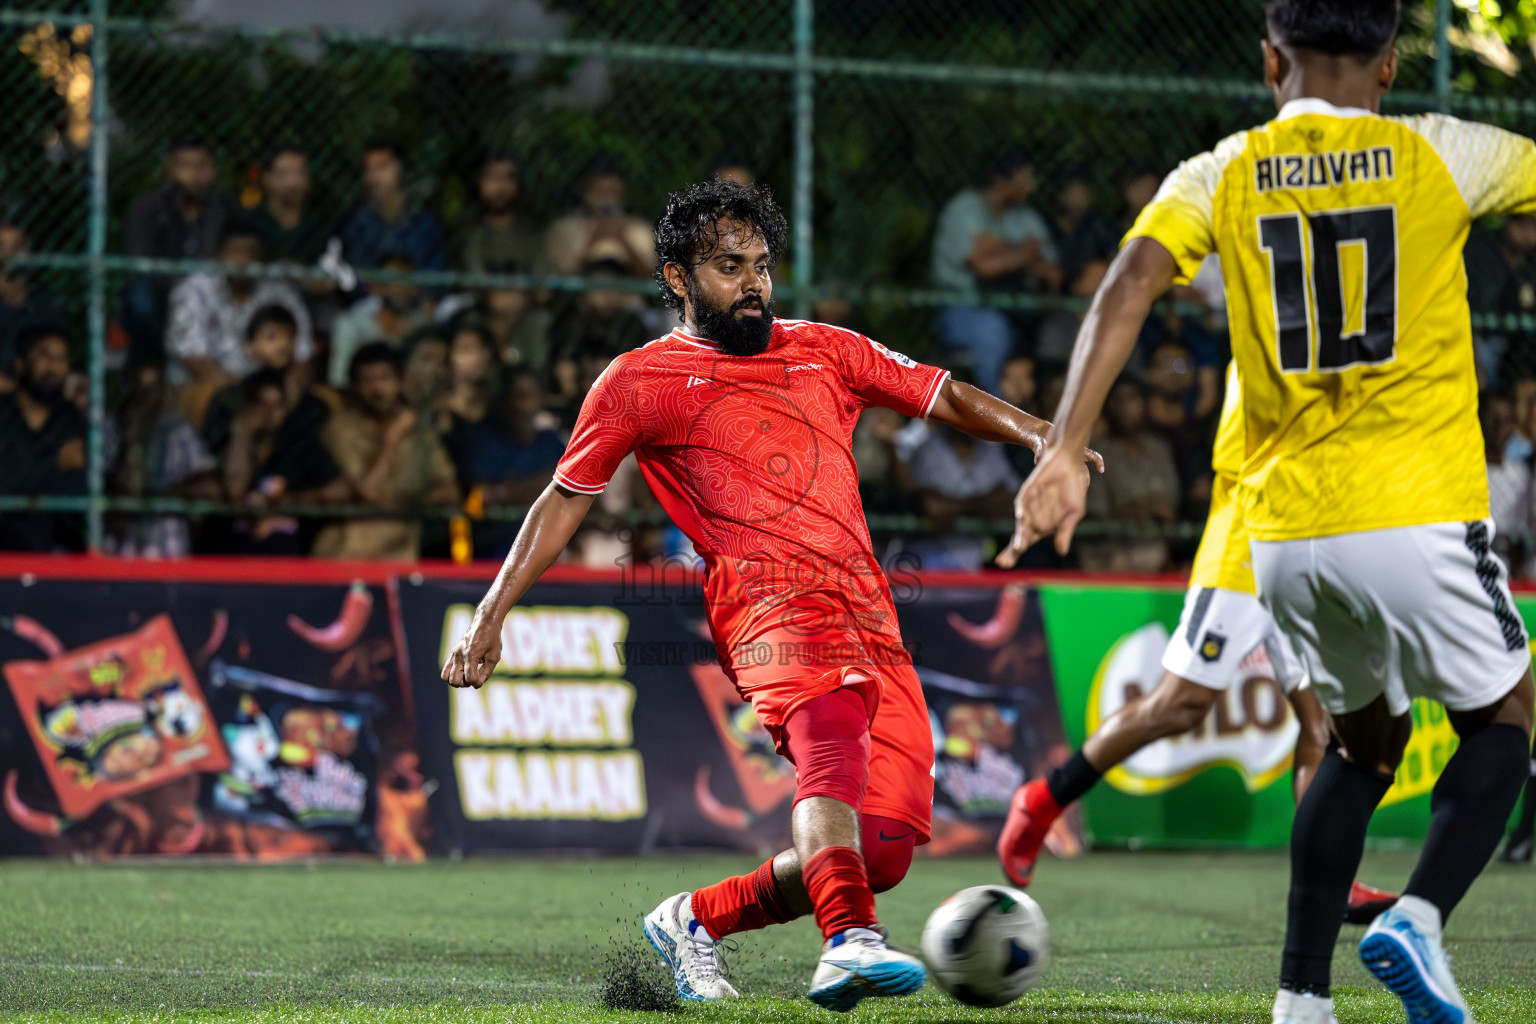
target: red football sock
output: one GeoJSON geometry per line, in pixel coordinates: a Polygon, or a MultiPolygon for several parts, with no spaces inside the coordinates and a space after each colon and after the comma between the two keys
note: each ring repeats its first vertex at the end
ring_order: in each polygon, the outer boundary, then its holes
{"type": "Polygon", "coordinates": [[[867,927],[876,923],[874,894],[870,888],[862,854],[852,847],[831,846],[820,850],[802,866],[802,876],[813,906],[816,920],[825,939],[853,927],[867,927]]]}
{"type": "Polygon", "coordinates": [[[773,873],[773,859],[769,859],[751,874],[732,877],[694,892],[691,903],[694,916],[714,939],[719,939],[731,934],[763,928],[771,924],[788,922],[795,917],[784,898],[773,873]]]}

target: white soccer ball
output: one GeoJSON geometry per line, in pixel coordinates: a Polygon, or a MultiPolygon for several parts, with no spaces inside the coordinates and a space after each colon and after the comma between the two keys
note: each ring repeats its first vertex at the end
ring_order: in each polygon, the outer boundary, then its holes
{"type": "Polygon", "coordinates": [[[929,917],[922,935],[922,951],[933,981],[949,995],[970,1006],[999,1007],[1016,999],[1038,982],[1049,962],[1048,924],[1038,904],[1020,890],[998,884],[966,888],[939,905],[929,917]]]}

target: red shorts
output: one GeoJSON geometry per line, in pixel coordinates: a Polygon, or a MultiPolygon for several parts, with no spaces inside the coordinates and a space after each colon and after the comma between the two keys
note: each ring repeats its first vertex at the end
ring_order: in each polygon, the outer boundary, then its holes
{"type": "MultiPolygon", "coordinates": [[[[789,757],[783,734],[784,721],[802,703],[846,685],[860,687],[870,714],[870,778],[861,812],[896,819],[914,828],[920,845],[930,837],[934,776],[934,755],[931,723],[919,681],[908,657],[885,648],[877,659],[853,657],[836,666],[801,664],[796,651],[785,652],[771,645],[758,648],[758,656],[740,650],[726,669],[742,698],[750,703],[781,754],[789,757]]],[[[839,641],[813,649],[816,656],[840,654],[839,641]]],[[[882,637],[870,643],[888,644],[882,637]]]]}

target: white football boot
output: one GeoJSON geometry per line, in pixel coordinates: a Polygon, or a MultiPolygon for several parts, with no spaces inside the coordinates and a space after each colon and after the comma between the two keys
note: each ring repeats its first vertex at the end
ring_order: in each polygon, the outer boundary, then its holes
{"type": "Polygon", "coordinates": [[[677,992],[681,999],[691,1001],[708,1001],[738,997],[740,993],[723,977],[721,964],[717,955],[716,942],[693,914],[691,907],[691,892],[684,892],[666,900],[645,917],[643,925],[646,936],[666,963],[674,978],[677,992]]]}
{"type": "Polygon", "coordinates": [[[1442,946],[1442,923],[1438,908],[1421,898],[1404,895],[1393,907],[1376,918],[1358,947],[1361,961],[1368,970],[1402,1000],[1410,1024],[1475,1024],[1474,1019],[1451,974],[1449,959],[1442,946]]]}
{"type": "Polygon", "coordinates": [[[898,996],[915,992],[926,980],[926,969],[918,958],[888,947],[882,932],[871,928],[852,928],[831,937],[824,945],[808,994],[809,1000],[826,1009],[840,1012],[849,1011],[865,996],[898,996]]]}
{"type": "Polygon", "coordinates": [[[1334,1017],[1331,998],[1298,994],[1282,988],[1278,993],[1274,1004],[1272,1020],[1274,1024],[1339,1024],[1334,1017]]]}

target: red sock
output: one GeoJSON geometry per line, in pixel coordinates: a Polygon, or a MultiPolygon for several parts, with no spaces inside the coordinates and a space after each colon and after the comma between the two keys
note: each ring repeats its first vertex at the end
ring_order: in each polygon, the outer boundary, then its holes
{"type": "Polygon", "coordinates": [[[849,847],[833,846],[822,849],[802,865],[802,876],[813,906],[816,920],[825,939],[853,927],[867,927],[876,923],[874,895],[870,888],[862,855],[858,850],[849,847]]]}
{"type": "Polygon", "coordinates": [[[731,934],[758,929],[792,920],[795,916],[785,901],[773,874],[773,860],[769,859],[751,874],[732,877],[694,892],[691,903],[694,916],[714,939],[719,939],[731,934]]]}

